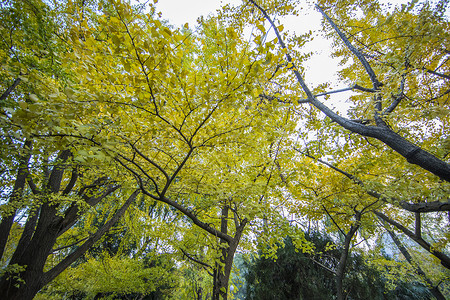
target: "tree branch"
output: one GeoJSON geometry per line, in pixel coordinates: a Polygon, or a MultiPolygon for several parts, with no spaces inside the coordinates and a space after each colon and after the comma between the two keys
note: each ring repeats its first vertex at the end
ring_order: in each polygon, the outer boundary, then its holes
{"type": "Polygon", "coordinates": [[[323,204],[322,206],[326,213],[331,219],[332,221],[338,229],[343,236],[345,237],[346,235],[345,233],[335,221],[334,219],[325,207],[323,204]]]}
{"type": "Polygon", "coordinates": [[[21,81],[21,80],[18,76],[14,81],[12,85],[0,96],[0,101],[5,100],[10,94],[19,84],[21,81]]]}
{"type": "Polygon", "coordinates": [[[225,234],[216,229],[212,227],[208,224],[201,221],[195,214],[185,207],[174,201],[164,196],[157,198],[142,187],[141,188],[142,192],[147,195],[158,201],[163,202],[173,207],[192,220],[193,223],[211,234],[220,238],[228,242],[232,242],[233,238],[227,234],[225,234]]]}
{"type": "MultiPolygon", "coordinates": [[[[365,92],[374,93],[377,91],[375,90],[362,87],[357,84],[354,85],[350,87],[340,89],[327,92],[320,93],[313,96],[316,97],[323,96],[332,94],[337,93],[354,90],[359,90],[365,92]]],[[[296,102],[300,104],[304,103],[308,103],[311,101],[308,99],[301,99],[296,102]]]]}
{"type": "Polygon", "coordinates": [[[90,237],[86,237],[84,238],[79,240],[69,245],[56,248],[51,251],[53,253],[54,253],[61,250],[69,248],[78,244],[82,242],[83,241],[87,240],[90,237]]]}
{"type": "Polygon", "coordinates": [[[434,256],[439,259],[442,265],[448,269],[450,269],[450,257],[443,253],[434,249],[431,245],[420,237],[418,237],[411,231],[407,228],[382,213],[378,211],[373,211],[376,216],[377,216],[386,222],[392,225],[402,232],[417,243],[424,249],[434,256]]]}
{"type": "Polygon", "coordinates": [[[179,248],[182,253],[189,259],[203,266],[208,268],[213,269],[213,267],[206,263],[195,258],[190,255],[184,250],[181,248],[179,248]]]}
{"type": "Polygon", "coordinates": [[[139,193],[139,190],[135,190],[130,196],[121,207],[121,208],[116,211],[110,220],[109,220],[102,226],[97,230],[97,232],[88,238],[85,243],[84,243],[55,266],[48,271],[44,273],[43,278],[44,285],[50,282],[64,270],[68,267],[76,260],[80,257],[112,227],[119,219],[125,212],[131,204],[135,199],[139,193]]]}
{"type": "Polygon", "coordinates": [[[380,86],[380,83],[377,78],[374,71],[373,70],[370,65],[367,61],[362,53],[352,45],[348,39],[345,35],[337,26],[332,20],[324,11],[319,5],[315,5],[315,6],[328,22],[337,33],[344,43],[349,50],[356,56],[363,66],[369,76],[370,79],[373,85],[373,90],[378,90],[380,86]]]}
{"type": "MultiPolygon", "coordinates": [[[[79,205],[74,202],[64,213],[64,217],[60,217],[59,221],[57,221],[61,223],[61,228],[58,233],[58,237],[61,235],[73,226],[77,221],[80,211],[79,205]]],[[[91,206],[95,206],[102,200],[119,188],[121,186],[111,184],[107,186],[105,191],[99,195],[95,195],[90,197],[83,195],[83,197],[86,203],[91,206]]]]}
{"type": "Polygon", "coordinates": [[[76,182],[78,178],[78,171],[76,166],[75,166],[72,171],[71,178],[69,182],[65,188],[62,194],[64,195],[68,195],[72,190],[75,185],[76,182]]]}
{"type": "MultiPolygon", "coordinates": [[[[394,197],[389,198],[395,202],[399,203],[400,207],[408,211],[413,212],[423,213],[445,211],[450,211],[450,198],[442,202],[438,201],[419,203],[410,203],[403,200],[398,199],[394,197]]],[[[344,175],[348,178],[352,180],[355,184],[359,185],[364,188],[365,188],[364,182],[355,176],[331,164],[320,159],[316,159],[316,158],[296,148],[293,149],[305,156],[317,161],[344,175]]],[[[380,193],[374,190],[365,189],[366,193],[375,198],[386,202],[390,202],[387,198],[380,193]]]]}
{"type": "Polygon", "coordinates": [[[389,229],[385,227],[388,233],[396,245],[399,250],[408,262],[415,270],[417,274],[423,278],[429,287],[431,293],[439,300],[445,300],[445,298],[439,290],[437,286],[433,286],[433,284],[431,280],[427,277],[425,273],[414,261],[410,253],[409,252],[392,230],[389,229]]]}
{"type": "Polygon", "coordinates": [[[382,115],[387,115],[393,112],[395,109],[405,97],[404,92],[405,81],[405,77],[403,74],[403,77],[401,81],[399,94],[395,97],[391,104],[383,111],[382,115]]]}
{"type": "Polygon", "coordinates": [[[425,71],[430,74],[435,75],[442,78],[446,79],[450,79],[450,76],[445,74],[424,68],[425,71]]]}

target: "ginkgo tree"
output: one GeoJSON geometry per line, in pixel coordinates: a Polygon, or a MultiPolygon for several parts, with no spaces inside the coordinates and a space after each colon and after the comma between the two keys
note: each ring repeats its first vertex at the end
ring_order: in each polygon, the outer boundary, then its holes
{"type": "Polygon", "coordinates": [[[448,234],[435,231],[438,248],[433,247],[420,235],[422,213],[448,211],[449,172],[447,139],[448,123],[448,52],[446,48],[448,33],[448,22],[445,16],[446,1],[441,1],[434,7],[426,3],[418,5],[414,2],[395,9],[390,12],[375,1],[363,2],[356,1],[322,2],[314,6],[323,16],[324,31],[334,40],[335,56],[342,59],[341,80],[350,87],[334,91],[327,91],[323,86],[312,89],[304,80],[305,72],[301,69],[302,61],[299,51],[299,37],[291,37],[282,32],[283,28],[280,18],[287,14],[297,15],[298,0],[281,3],[274,1],[249,1],[241,7],[239,12],[248,16],[247,21],[254,24],[264,23],[268,29],[274,31],[280,52],[285,54],[286,62],[293,74],[290,90],[291,104],[298,104],[297,112],[301,113],[306,121],[299,131],[302,150],[317,157],[325,156],[328,160],[350,166],[353,173],[357,173],[359,177],[349,176],[356,184],[361,184],[372,197],[397,206],[400,210],[389,209],[390,218],[383,214],[384,218],[438,258],[444,266],[448,266],[448,257],[443,250],[448,242],[448,234]],[[350,108],[342,115],[330,108],[333,104],[328,104],[333,94],[346,91],[354,91],[348,101],[350,108]],[[415,213],[415,234],[406,228],[411,218],[404,210],[415,213]],[[402,225],[391,218],[395,211],[394,219],[399,218],[406,222],[402,225]],[[326,96],[327,100],[320,101],[319,96],[326,96]],[[326,116],[323,121],[320,112],[326,116]]]}
{"type": "MultiPolygon", "coordinates": [[[[120,217],[136,196],[137,192],[131,194],[127,201],[120,201],[116,211],[111,213],[108,221],[77,243],[84,243],[65,258],[50,265],[46,264],[53,254],[53,247],[61,241],[61,237],[77,222],[82,214],[113,194],[118,195],[120,185],[114,182],[103,172],[96,170],[76,159],[74,153],[79,145],[68,140],[60,141],[44,138],[57,127],[73,121],[74,111],[62,101],[58,101],[58,91],[68,79],[67,70],[57,58],[67,50],[66,44],[60,43],[54,34],[58,27],[56,17],[57,11],[51,11],[47,5],[40,1],[7,1],[1,5],[2,14],[1,23],[2,36],[1,53],[3,82],[1,126],[2,143],[2,198],[0,250],[2,262],[1,285],[1,297],[5,299],[23,299],[32,298],[42,286],[54,279],[58,274],[79,257],[103,235],[120,217]]],[[[121,193],[127,193],[125,180],[121,193]]]]}
{"type": "MultiPolygon", "coordinates": [[[[397,209],[379,212],[408,224],[411,220],[403,209],[416,212],[416,224],[420,225],[421,211],[448,210],[448,173],[446,133],[448,119],[446,53],[439,45],[446,45],[447,23],[442,14],[426,7],[417,14],[406,7],[390,15],[378,9],[376,3],[347,3],[329,8],[325,2],[317,6],[324,18],[325,30],[336,40],[338,56],[351,63],[341,73],[343,79],[351,82],[348,89],[357,92],[349,99],[353,107],[342,117],[315,96],[329,94],[323,86],[311,90],[303,79],[301,63],[307,56],[298,50],[309,36],[290,36],[283,32],[283,24],[274,24],[273,15],[299,14],[294,10],[298,1],[245,1],[237,7],[226,6],[217,17],[203,18],[195,30],[186,25],[178,29],[160,19],[153,4],[139,5],[120,0],[46,3],[37,0],[29,2],[10,1],[2,7],[2,72],[7,80],[2,83],[2,134],[8,142],[2,145],[2,164],[8,171],[4,173],[2,217],[0,244],[5,251],[4,261],[9,263],[1,280],[5,298],[29,298],[94,245],[132,207],[139,192],[148,205],[154,201],[169,207],[183,219],[176,228],[178,235],[170,244],[186,258],[210,269],[212,276],[212,299],[226,299],[233,258],[241,240],[253,229],[264,240],[273,241],[288,228],[276,210],[288,204],[288,193],[305,202],[305,215],[323,217],[330,208],[336,219],[336,227],[347,229],[345,244],[348,250],[353,235],[367,219],[366,211],[393,206],[397,209]],[[289,182],[315,180],[296,174],[301,169],[323,177],[316,182],[326,182],[323,193],[339,189],[340,202],[317,207],[303,190],[293,190],[289,182]],[[297,149],[316,157],[340,163],[354,175],[345,182],[355,184],[347,191],[335,179],[348,173],[329,174],[334,170],[316,172],[310,159],[294,158],[294,133],[301,137],[297,149]],[[407,30],[418,33],[414,39],[401,35],[406,20],[417,20],[417,26],[407,30]],[[361,9],[363,18],[346,15],[350,7],[361,9]],[[267,42],[269,26],[276,32],[276,39],[267,42]],[[92,219],[103,219],[103,225],[87,226],[92,219]],[[427,26],[433,20],[443,35],[427,26]],[[22,23],[14,23],[18,15],[25,16],[22,23]],[[20,214],[27,218],[26,224],[19,221],[20,214]],[[60,255],[50,256],[53,248],[60,255]],[[359,220],[352,223],[351,214],[359,220]]],[[[119,257],[104,257],[112,266],[119,257]]],[[[443,249],[447,243],[445,237],[440,244],[443,249]]],[[[146,222],[143,215],[135,222],[146,222]]],[[[429,243],[428,251],[436,253],[429,243]]]]}
{"type": "MultiPolygon", "coordinates": [[[[215,256],[213,299],[226,298],[233,257],[246,225],[268,204],[261,199],[268,196],[276,183],[272,179],[274,156],[282,157],[282,151],[291,141],[286,138],[295,126],[287,107],[283,103],[267,101],[259,95],[271,84],[267,81],[281,74],[279,68],[261,67],[268,60],[261,45],[241,39],[244,27],[227,27],[217,19],[206,19],[195,33],[187,27],[175,29],[157,19],[153,6],[148,11],[124,1],[102,1],[77,5],[70,2],[54,5],[59,13],[57,20],[59,27],[54,29],[55,35],[64,46],[58,54],[59,66],[68,72],[67,80],[49,85],[51,93],[43,86],[33,86],[30,105],[20,105],[20,109],[10,109],[12,124],[27,124],[29,113],[44,118],[44,112],[36,109],[44,107],[47,102],[61,109],[54,109],[55,114],[45,118],[48,123],[22,127],[30,137],[58,145],[57,155],[49,153],[57,183],[51,191],[53,202],[44,201],[43,205],[53,216],[41,219],[52,226],[39,229],[54,241],[41,248],[38,266],[31,256],[11,261],[20,268],[16,275],[3,276],[5,297],[13,298],[30,297],[67,267],[105,233],[107,228],[101,227],[98,232],[56,264],[46,276],[32,284],[33,272],[43,272],[51,248],[59,236],[74,224],[81,210],[77,201],[64,198],[65,190],[72,190],[78,176],[77,163],[87,166],[95,163],[99,173],[108,174],[106,182],[92,184],[102,196],[95,194],[85,202],[93,206],[120,187],[126,188],[134,182],[140,187],[127,198],[120,192],[116,196],[127,199],[116,215],[106,223],[110,227],[133,202],[138,192],[152,199],[169,205],[185,216],[196,226],[216,238],[218,255],[215,256]],[[67,181],[70,188],[61,191],[60,183],[67,181]],[[273,149],[274,141],[278,141],[278,151],[273,149]],[[64,175],[72,169],[72,176],[64,175]],[[227,223],[234,225],[233,232],[227,223]]],[[[39,194],[41,190],[28,180],[29,188],[39,194]]],[[[83,195],[91,186],[81,187],[77,195],[83,195]]],[[[37,248],[41,236],[34,233],[34,238],[37,248]]],[[[36,215],[29,213],[30,221],[36,215]]],[[[31,254],[33,248],[24,248],[31,254]]]]}
{"type": "Polygon", "coordinates": [[[274,69],[263,70],[260,66],[265,57],[261,57],[258,48],[239,39],[242,29],[223,26],[215,20],[203,20],[202,31],[192,33],[186,29],[172,30],[154,20],[152,27],[146,28],[133,26],[139,19],[127,10],[127,6],[115,3],[117,16],[107,21],[108,27],[113,23],[111,43],[91,41],[80,46],[83,55],[88,55],[85,60],[95,59],[86,71],[84,65],[80,70],[81,74],[95,74],[95,82],[89,82],[89,87],[101,91],[102,95],[86,101],[85,89],[80,89],[73,97],[101,108],[100,114],[111,121],[105,141],[95,138],[126,169],[136,178],[143,193],[152,198],[170,205],[188,217],[194,224],[220,240],[219,259],[214,268],[213,299],[226,298],[233,257],[244,229],[249,220],[255,216],[259,199],[263,196],[268,186],[272,160],[269,146],[280,136],[287,136],[286,131],[294,127],[287,113],[277,108],[278,103],[265,103],[258,97],[266,79],[277,75],[274,69]],[[124,55],[107,57],[113,60],[107,66],[120,66],[115,74],[113,69],[102,71],[105,59],[94,55],[109,48],[124,55]],[[108,146],[112,133],[117,137],[118,145],[108,146]],[[231,211],[235,232],[231,233],[228,224],[231,211]],[[151,34],[153,44],[156,37],[161,39],[152,49],[148,38],[151,34]],[[212,220],[207,214],[217,215],[212,220]],[[85,45],[96,48],[86,50],[85,45]],[[121,110],[116,116],[113,110],[121,110]]]}

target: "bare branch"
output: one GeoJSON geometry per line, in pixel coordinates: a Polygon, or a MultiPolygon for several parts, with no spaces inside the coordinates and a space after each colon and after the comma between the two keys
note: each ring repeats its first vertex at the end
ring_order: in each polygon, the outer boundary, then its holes
{"type": "Polygon", "coordinates": [[[326,270],[330,272],[335,275],[336,273],[336,271],[317,261],[313,258],[311,256],[310,260],[326,270]]]}
{"type": "Polygon", "coordinates": [[[345,233],[335,221],[334,219],[325,207],[323,204],[322,206],[326,213],[330,218],[335,225],[343,236],[347,236],[346,235],[345,233]]]}
{"type": "Polygon", "coordinates": [[[445,74],[424,68],[425,71],[430,74],[435,75],[442,78],[446,79],[450,79],[450,76],[445,74]]]}
{"type": "MultiPolygon", "coordinates": [[[[313,96],[316,97],[323,96],[332,94],[337,93],[354,90],[359,90],[364,92],[375,93],[376,91],[377,90],[362,87],[356,84],[354,85],[346,88],[335,90],[327,92],[320,93],[313,96]]],[[[296,102],[300,104],[303,103],[308,103],[311,101],[308,99],[301,99],[296,102]]]]}
{"type": "Polygon", "coordinates": [[[88,239],[90,237],[87,237],[80,239],[69,245],[64,246],[53,249],[51,252],[54,253],[59,251],[62,250],[72,247],[88,239]]]}
{"type": "Polygon", "coordinates": [[[386,115],[393,112],[395,109],[399,104],[405,97],[404,92],[405,80],[405,76],[402,77],[399,94],[395,97],[392,103],[383,111],[382,115],[386,115]]]}

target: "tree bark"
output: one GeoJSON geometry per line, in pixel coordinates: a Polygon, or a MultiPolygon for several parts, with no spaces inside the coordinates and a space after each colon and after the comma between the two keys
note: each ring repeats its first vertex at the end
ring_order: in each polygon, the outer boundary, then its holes
{"type": "Polygon", "coordinates": [[[356,220],[355,224],[351,225],[349,232],[345,236],[344,243],[344,247],[342,251],[335,275],[336,280],[337,294],[337,300],[345,300],[344,294],[343,281],[345,274],[345,270],[349,252],[351,240],[358,229],[360,225],[361,213],[358,212],[355,216],[356,220]]]}
{"type": "Polygon", "coordinates": [[[16,178],[14,184],[8,204],[11,205],[12,210],[10,214],[6,216],[2,216],[2,219],[0,225],[0,258],[2,258],[7,242],[11,228],[13,224],[17,209],[14,206],[22,196],[25,186],[26,182],[26,178],[28,173],[27,169],[31,154],[29,150],[31,150],[31,141],[27,140],[24,144],[24,149],[25,153],[19,160],[19,165],[16,178]]]}
{"type": "MultiPolygon", "coordinates": [[[[247,219],[244,219],[240,224],[236,224],[236,231],[234,236],[229,240],[225,240],[221,239],[220,243],[222,247],[222,255],[220,259],[220,264],[216,264],[214,272],[212,300],[226,300],[228,295],[228,287],[235,253],[244,229],[247,223],[247,219]]],[[[228,206],[224,206],[221,213],[222,220],[221,223],[221,232],[227,235],[228,227],[228,216],[229,208],[228,206]]]]}

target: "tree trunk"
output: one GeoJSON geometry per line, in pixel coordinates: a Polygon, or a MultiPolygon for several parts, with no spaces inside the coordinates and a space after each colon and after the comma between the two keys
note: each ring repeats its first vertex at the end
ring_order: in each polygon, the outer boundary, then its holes
{"type": "MultiPolygon", "coordinates": [[[[222,255],[220,259],[220,264],[216,264],[216,267],[214,271],[213,289],[213,293],[212,300],[226,300],[228,295],[228,287],[235,253],[241,237],[245,226],[246,226],[247,221],[245,218],[238,226],[236,223],[236,231],[234,236],[230,241],[226,241],[221,238],[220,242],[222,249],[222,255]]],[[[228,217],[229,207],[224,205],[221,215],[222,219],[221,224],[221,232],[227,235],[228,227],[228,217]]]]}
{"type": "MultiPolygon", "coordinates": [[[[221,238],[219,244],[221,248],[221,252],[220,263],[216,263],[216,266],[214,271],[213,300],[227,299],[228,283],[228,279],[225,273],[225,267],[229,246],[228,242],[221,238]]],[[[228,216],[229,208],[226,204],[222,209],[221,214],[221,232],[227,235],[228,229],[228,216]]]]}
{"type": "Polygon", "coordinates": [[[343,281],[345,274],[345,270],[349,252],[350,246],[351,241],[353,237],[360,225],[361,214],[357,212],[356,216],[356,224],[352,225],[349,231],[345,236],[344,245],[337,268],[335,278],[336,278],[337,296],[337,300],[343,300],[347,298],[344,295],[343,281]]]}
{"type": "MultiPolygon", "coordinates": [[[[50,224],[44,224],[40,226],[38,223],[36,232],[30,242],[24,245],[25,249],[17,248],[14,254],[9,265],[13,265],[15,264],[25,267],[25,271],[19,273],[9,277],[3,276],[0,282],[0,298],[2,299],[21,300],[32,299],[35,295],[43,286],[43,271],[45,263],[50,252],[56,241],[57,235],[57,228],[52,228],[50,224]],[[22,283],[15,275],[18,275],[22,281],[22,283]]],[[[40,223],[44,223],[41,218],[40,223]]]]}
{"type": "MultiPolygon", "coordinates": [[[[27,140],[24,145],[24,151],[28,152],[19,159],[19,166],[16,178],[12,192],[8,204],[14,206],[17,201],[22,197],[23,191],[25,187],[27,174],[27,169],[29,161],[31,157],[31,153],[29,151],[31,148],[31,141],[27,140]]],[[[3,216],[0,225],[0,258],[2,258],[7,242],[10,230],[13,224],[17,209],[13,208],[12,212],[7,216],[3,216]]]]}
{"type": "MultiPolygon", "coordinates": [[[[140,191],[135,191],[115,213],[112,218],[99,228],[95,234],[91,236],[88,240],[54,267],[48,271],[44,273],[44,265],[58,236],[59,231],[61,226],[61,222],[42,222],[49,224],[45,229],[41,229],[42,233],[36,232],[26,249],[18,254],[10,264],[17,264],[21,266],[26,266],[25,271],[19,273],[12,276],[3,276],[0,281],[0,299],[15,300],[29,300],[33,299],[37,292],[56,277],[82,255],[110,229],[119,219],[125,212],[134,200],[140,191]],[[19,275],[20,279],[15,275],[19,275]]],[[[48,211],[48,208],[43,207],[42,211],[48,211]]]]}

